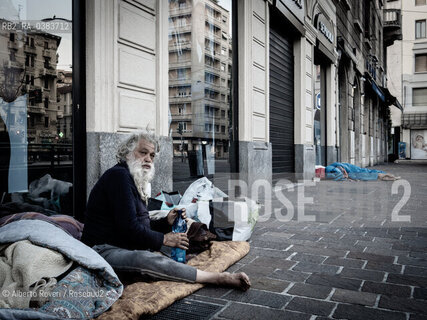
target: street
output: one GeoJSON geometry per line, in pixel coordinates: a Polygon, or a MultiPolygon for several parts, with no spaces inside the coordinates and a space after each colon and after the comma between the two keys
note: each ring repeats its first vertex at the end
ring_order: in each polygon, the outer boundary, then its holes
{"type": "MultiPolygon", "coordinates": [[[[250,242],[251,249],[248,255],[230,268],[229,272],[244,271],[251,277],[252,288],[245,293],[223,288],[206,287],[157,314],[153,319],[338,319],[427,319],[427,210],[427,164],[392,164],[374,167],[402,177],[398,182],[386,181],[363,182],[347,181],[321,181],[313,187],[304,186],[304,197],[314,197],[313,204],[305,204],[304,218],[297,203],[298,195],[297,189],[281,191],[292,204],[294,211],[292,216],[284,210],[276,214],[272,213],[266,221],[257,223],[250,242]],[[301,221],[310,217],[316,221],[301,221]],[[410,222],[397,220],[404,220],[410,218],[410,222]]],[[[274,198],[271,202],[271,208],[283,208],[283,203],[274,198]]]]}

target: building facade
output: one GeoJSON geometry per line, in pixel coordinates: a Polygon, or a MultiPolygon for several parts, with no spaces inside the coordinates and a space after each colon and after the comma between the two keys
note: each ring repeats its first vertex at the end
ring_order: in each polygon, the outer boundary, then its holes
{"type": "MultiPolygon", "coordinates": [[[[45,79],[50,73],[54,82],[42,93],[55,103],[44,112],[54,112],[51,131],[57,141],[69,141],[74,149],[72,164],[76,196],[80,204],[77,215],[82,215],[86,198],[98,178],[116,162],[115,153],[118,144],[133,132],[148,128],[160,136],[161,148],[156,164],[157,173],[152,186],[153,195],[161,190],[184,192],[187,186],[201,176],[209,177],[221,190],[227,191],[230,179],[240,179],[247,184],[249,194],[262,181],[275,184],[284,179],[293,181],[314,176],[315,165],[327,165],[336,161],[350,162],[362,166],[384,162],[387,155],[387,109],[392,97],[387,91],[384,42],[389,43],[383,19],[383,2],[379,0],[352,1],[348,0],[178,0],[160,1],[146,0],[82,1],[69,1],[73,6],[73,72],[58,70],[41,72],[45,79]]],[[[8,50],[4,62],[14,64],[8,50]]],[[[13,45],[8,37],[4,39],[4,47],[13,45]]],[[[33,81],[43,86],[39,81],[40,67],[33,81]]],[[[24,104],[32,109],[30,100],[24,104]]],[[[54,47],[48,41],[48,50],[54,47]]]]}
{"type": "Polygon", "coordinates": [[[375,1],[341,1],[337,4],[338,26],[338,50],[339,54],[338,75],[338,101],[340,112],[339,122],[341,151],[340,156],[341,161],[355,164],[364,167],[387,161],[388,147],[389,113],[388,108],[393,97],[388,93],[387,86],[385,53],[388,41],[393,38],[384,36],[386,29],[383,17],[383,1],[373,0],[375,1]]]}
{"type": "Polygon", "coordinates": [[[387,1],[387,9],[392,12],[396,12],[401,13],[402,33],[402,38],[389,47],[387,59],[389,64],[388,75],[390,86],[390,91],[400,100],[404,110],[392,109],[392,114],[394,133],[394,152],[398,154],[397,145],[398,142],[404,142],[406,147],[404,152],[398,155],[399,158],[418,159],[427,159],[427,147],[424,141],[427,139],[427,41],[426,34],[427,6],[426,1],[419,0],[403,1],[387,1]]]}

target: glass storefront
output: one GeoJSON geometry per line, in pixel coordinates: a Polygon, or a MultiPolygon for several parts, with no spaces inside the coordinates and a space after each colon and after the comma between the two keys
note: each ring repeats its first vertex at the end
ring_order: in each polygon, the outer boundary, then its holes
{"type": "Polygon", "coordinates": [[[183,192],[188,185],[199,177],[205,176],[213,180],[222,177],[226,177],[230,171],[230,148],[233,138],[233,115],[231,105],[232,71],[232,29],[231,25],[232,15],[231,10],[232,0],[169,0],[169,112],[170,134],[173,140],[173,165],[174,189],[183,192]]]}
{"type": "Polygon", "coordinates": [[[72,214],[72,175],[73,171],[72,142],[73,125],[72,120],[72,0],[10,0],[2,2],[0,6],[0,148],[0,195],[2,204],[12,201],[26,203],[64,214],[72,214]]]}

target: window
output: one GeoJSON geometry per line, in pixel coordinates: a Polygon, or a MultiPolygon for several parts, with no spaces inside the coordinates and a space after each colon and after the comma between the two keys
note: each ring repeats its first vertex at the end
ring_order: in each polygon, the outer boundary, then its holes
{"type": "Polygon", "coordinates": [[[413,88],[412,93],[413,102],[413,106],[427,106],[427,88],[413,88]]]}
{"type": "Polygon", "coordinates": [[[30,56],[28,55],[26,55],[25,60],[25,66],[29,66],[30,64],[30,56]]]}
{"type": "Polygon", "coordinates": [[[46,40],[44,43],[44,49],[48,49],[48,43],[46,40]]]}
{"type": "Polygon", "coordinates": [[[180,125],[182,129],[184,133],[185,132],[187,131],[187,123],[185,122],[179,122],[177,125],[177,129],[180,125]]]}
{"type": "Polygon", "coordinates": [[[415,0],[415,5],[417,6],[426,5],[426,0],[415,0]]]}
{"type": "Polygon", "coordinates": [[[419,54],[415,55],[415,72],[427,72],[427,53],[423,54],[419,54]]]}
{"type": "MultiPolygon", "coordinates": [[[[169,39],[179,34],[182,40],[187,38],[186,47],[181,49],[186,55],[180,59],[172,56],[177,50],[175,42],[169,40],[169,108],[172,119],[170,130],[174,145],[180,145],[189,152],[182,155],[195,165],[189,166],[189,162],[182,161],[181,156],[173,160],[174,190],[185,191],[186,187],[198,176],[212,176],[219,173],[230,172],[229,164],[236,161],[229,159],[229,154],[224,151],[233,136],[228,134],[235,120],[231,111],[231,91],[233,77],[228,78],[228,74],[232,69],[232,57],[228,55],[231,50],[233,36],[230,23],[233,15],[230,9],[232,0],[213,1],[203,1],[196,19],[200,26],[189,30],[183,37],[184,32],[180,26],[184,24],[176,21],[177,11],[169,10],[169,26],[168,33],[169,39]],[[184,119],[184,114],[187,131],[183,140],[175,129],[178,123],[184,119]],[[191,85],[183,84],[177,85],[175,80],[180,78],[185,75],[186,82],[191,85]],[[228,166],[221,165],[217,167],[216,162],[220,154],[222,160],[232,160],[223,162],[228,166]],[[200,49],[196,42],[192,42],[190,38],[199,39],[200,49]],[[181,91],[183,96],[180,102],[176,101],[181,91]],[[190,109],[183,108],[183,103],[187,103],[190,109]],[[176,69],[182,69],[186,70],[185,74],[180,72],[176,69]],[[224,120],[220,119],[221,114],[225,115],[224,120]],[[189,90],[194,90],[193,96],[189,90]]],[[[177,1],[169,0],[169,9],[174,9],[179,6],[177,1]]],[[[187,19],[187,26],[191,24],[193,18],[190,14],[187,19]]],[[[186,0],[192,6],[199,2],[186,0]]]]}
{"type": "Polygon", "coordinates": [[[34,47],[33,48],[35,47],[34,41],[34,38],[30,38],[30,47],[34,47]]]}
{"type": "Polygon", "coordinates": [[[49,117],[45,117],[45,121],[44,125],[47,129],[49,126],[49,117]]]}
{"type": "Polygon", "coordinates": [[[45,109],[48,109],[49,107],[49,98],[46,97],[44,100],[44,105],[45,109]]]}
{"type": "Polygon", "coordinates": [[[50,58],[46,58],[48,57],[44,58],[44,68],[49,68],[50,60],[50,58]]]}
{"type": "Polygon", "coordinates": [[[49,84],[48,77],[45,76],[44,81],[44,87],[45,89],[49,89],[49,84]]]}
{"type": "Polygon", "coordinates": [[[15,41],[15,33],[10,33],[9,38],[10,41],[13,42],[15,41]]]}
{"type": "Polygon", "coordinates": [[[426,38],[426,20],[417,20],[416,23],[415,38],[418,39],[422,38],[426,38]]]}
{"type": "Polygon", "coordinates": [[[16,61],[16,58],[15,53],[16,52],[12,51],[10,53],[10,61],[16,61]]]}

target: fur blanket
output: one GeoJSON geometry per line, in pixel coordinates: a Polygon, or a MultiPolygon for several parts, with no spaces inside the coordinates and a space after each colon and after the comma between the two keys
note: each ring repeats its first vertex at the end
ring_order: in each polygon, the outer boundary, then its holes
{"type": "MultiPolygon", "coordinates": [[[[103,320],[128,319],[139,319],[145,315],[152,315],[167,307],[177,300],[182,299],[205,286],[197,283],[192,284],[188,283],[167,281],[156,281],[154,282],[138,282],[127,286],[124,291],[122,297],[113,304],[110,310],[109,310],[96,319],[103,320]]],[[[227,268],[241,259],[248,253],[250,248],[249,243],[245,242],[235,242],[231,241],[225,242],[216,242],[214,241],[210,249],[203,252],[188,262],[188,264],[205,271],[216,272],[221,272],[226,270],[227,268]]]]}

